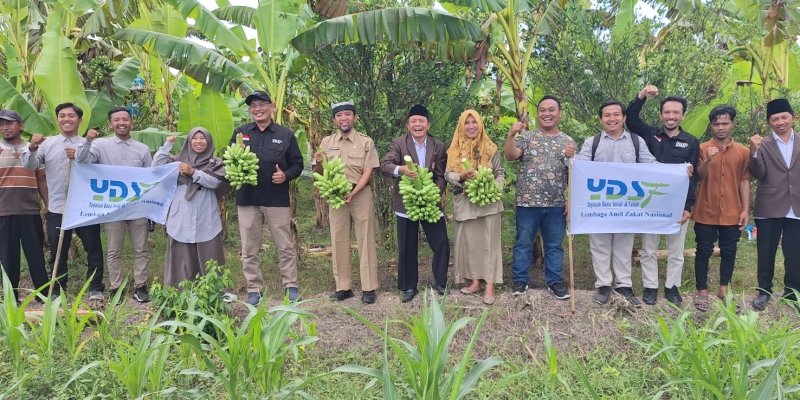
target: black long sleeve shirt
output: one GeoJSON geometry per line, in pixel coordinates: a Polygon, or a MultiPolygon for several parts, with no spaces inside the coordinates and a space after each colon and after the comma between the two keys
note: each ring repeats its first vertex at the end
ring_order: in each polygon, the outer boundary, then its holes
{"type": "Polygon", "coordinates": [[[690,213],[696,200],[697,174],[700,144],[697,138],[679,127],[679,134],[673,137],[668,136],[662,126],[652,126],[645,123],[640,117],[641,109],[646,100],[636,97],[628,106],[626,114],[626,124],[629,131],[641,137],[645,142],[649,150],[660,163],[672,164],[691,163],[694,168],[694,173],[690,178],[687,196],[684,209],[690,213]]]}
{"type": "Polygon", "coordinates": [[[290,203],[289,198],[289,183],[302,173],[304,161],[295,136],[293,132],[287,128],[277,124],[273,120],[263,131],[253,122],[235,128],[229,144],[235,143],[237,133],[242,133],[245,145],[250,147],[251,152],[255,153],[259,160],[258,178],[256,186],[245,184],[238,190],[236,204],[240,206],[288,207],[290,203]],[[280,184],[273,184],[272,175],[277,171],[276,165],[286,174],[286,180],[280,184]]]}

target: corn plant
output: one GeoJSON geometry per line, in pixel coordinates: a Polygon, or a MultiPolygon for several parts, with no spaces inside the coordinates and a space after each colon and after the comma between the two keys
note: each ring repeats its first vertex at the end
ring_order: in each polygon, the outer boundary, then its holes
{"type": "Polygon", "coordinates": [[[0,335],[2,338],[2,344],[7,350],[11,357],[11,362],[15,379],[21,386],[21,382],[31,377],[33,373],[30,369],[30,366],[26,360],[23,350],[28,339],[27,321],[25,310],[28,304],[33,300],[34,296],[28,296],[18,307],[16,296],[13,288],[5,273],[2,273],[3,287],[3,294],[2,313],[0,313],[0,335]]]}
{"type": "Polygon", "coordinates": [[[249,313],[238,328],[230,318],[210,316],[197,311],[185,311],[185,313],[213,326],[218,335],[214,336],[208,334],[202,323],[197,325],[180,321],[167,321],[157,325],[162,328],[182,332],[174,334],[180,342],[189,345],[197,356],[205,366],[206,372],[201,372],[195,369],[182,371],[181,374],[198,374],[211,377],[221,384],[228,398],[283,398],[296,394],[310,397],[301,391],[304,386],[325,376],[324,374],[301,380],[291,381],[284,376],[285,363],[299,348],[311,345],[318,337],[297,334],[294,327],[297,322],[314,318],[313,314],[298,308],[299,304],[289,305],[284,304],[267,310],[259,309],[248,305],[249,313]]]}
{"type": "MultiPolygon", "coordinates": [[[[689,393],[691,398],[724,399],[771,398],[774,392],[769,392],[766,397],[753,396],[758,393],[764,394],[762,386],[755,388],[755,382],[763,382],[766,378],[763,371],[771,367],[775,370],[773,380],[777,380],[776,390],[782,394],[800,391],[800,385],[795,384],[784,388],[781,380],[794,383],[800,379],[796,363],[789,368],[775,369],[786,348],[796,354],[800,334],[787,319],[778,320],[768,328],[758,323],[759,313],[753,312],[737,315],[733,301],[726,304],[716,303],[716,310],[703,325],[699,325],[692,319],[692,312],[686,311],[671,321],[661,316],[656,317],[657,338],[650,342],[644,342],[634,338],[627,337],[649,353],[651,359],[659,361],[662,365],[661,371],[669,380],[658,393],[658,398],[666,392],[678,394],[689,393]]],[[[774,373],[769,371],[767,377],[774,373]]]]}
{"type": "MultiPolygon", "coordinates": [[[[499,357],[491,357],[478,361],[468,370],[468,365],[472,363],[471,355],[481,328],[487,317],[487,310],[482,314],[464,354],[455,357],[461,360],[448,370],[447,367],[450,354],[450,346],[455,334],[476,319],[469,317],[463,317],[449,324],[444,321],[445,299],[438,303],[431,289],[430,305],[425,298],[421,318],[411,317],[411,322],[402,322],[410,331],[416,342],[416,346],[402,340],[390,337],[388,333],[388,320],[384,329],[378,327],[370,321],[348,308],[343,309],[384,338],[384,362],[383,369],[379,370],[356,365],[349,365],[337,368],[333,372],[365,374],[382,383],[385,398],[399,399],[397,387],[403,388],[407,398],[436,400],[443,399],[455,400],[463,398],[474,390],[480,377],[490,369],[503,363],[499,357]],[[391,374],[388,358],[388,348],[391,348],[394,355],[400,362],[403,374],[398,375],[391,374]]],[[[528,371],[523,371],[501,379],[493,390],[498,391],[515,380],[525,375],[528,371]]]]}
{"type": "MultiPolygon", "coordinates": [[[[62,317],[57,320],[61,335],[59,336],[62,340],[71,361],[75,363],[86,345],[93,337],[97,337],[98,333],[94,331],[89,335],[83,335],[85,328],[94,323],[101,314],[91,310],[82,313],[81,304],[88,309],[88,306],[82,302],[83,297],[89,286],[91,280],[87,280],[81,289],[69,308],[64,309],[62,317]]],[[[59,297],[64,297],[64,293],[59,297]]]]}
{"type": "MultiPolygon", "coordinates": [[[[28,322],[29,328],[31,332],[31,339],[25,343],[33,351],[35,355],[34,359],[37,367],[41,368],[49,364],[53,358],[53,352],[56,340],[60,336],[59,323],[60,316],[59,312],[62,307],[63,298],[60,296],[51,300],[49,299],[45,300],[44,310],[41,316],[35,315],[32,316],[34,320],[28,322]]],[[[44,288],[40,288],[31,295],[36,295],[44,288]]]]}

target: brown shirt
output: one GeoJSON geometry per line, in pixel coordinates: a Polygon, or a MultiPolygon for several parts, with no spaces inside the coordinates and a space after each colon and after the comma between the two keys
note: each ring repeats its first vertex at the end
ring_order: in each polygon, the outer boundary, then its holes
{"type": "Polygon", "coordinates": [[[38,215],[40,211],[38,180],[45,176],[44,166],[40,166],[36,171],[26,169],[22,166],[21,151],[29,146],[27,142],[14,146],[9,144],[4,140],[0,140],[0,148],[2,152],[0,156],[0,216],[23,215],[38,215]]]}
{"type": "MultiPolygon", "coordinates": [[[[697,197],[697,201],[694,208],[693,220],[702,224],[726,226],[739,225],[739,217],[743,211],[739,188],[741,180],[749,180],[750,176],[748,168],[749,158],[749,149],[741,144],[732,142],[727,146],[719,150],[708,166],[708,172],[705,178],[699,182],[697,197]]],[[[700,153],[698,165],[704,163],[707,156],[708,148],[719,145],[713,140],[700,144],[700,153]]]]}
{"type": "Polygon", "coordinates": [[[322,139],[320,146],[321,149],[329,160],[336,156],[340,157],[345,165],[344,172],[348,179],[352,184],[356,185],[366,169],[373,169],[379,167],[379,158],[372,139],[366,135],[353,130],[344,138],[341,133],[337,132],[322,139]]]}

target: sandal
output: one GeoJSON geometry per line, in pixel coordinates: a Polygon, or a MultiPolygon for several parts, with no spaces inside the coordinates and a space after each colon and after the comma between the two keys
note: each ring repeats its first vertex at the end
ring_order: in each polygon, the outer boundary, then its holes
{"type": "Polygon", "coordinates": [[[483,299],[484,304],[489,305],[493,305],[495,302],[495,297],[489,297],[485,296],[483,299]]]}
{"type": "Polygon", "coordinates": [[[699,311],[704,312],[708,311],[709,308],[708,295],[704,295],[696,294],[694,296],[694,304],[695,308],[699,311]]]}
{"type": "Polygon", "coordinates": [[[467,286],[460,289],[460,292],[465,295],[472,295],[477,293],[480,291],[480,287],[474,290],[472,289],[468,286],[467,286]]]}

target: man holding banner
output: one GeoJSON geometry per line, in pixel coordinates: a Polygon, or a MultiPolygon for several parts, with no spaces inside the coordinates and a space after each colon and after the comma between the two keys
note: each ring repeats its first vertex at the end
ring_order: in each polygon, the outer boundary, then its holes
{"type": "MultiPolygon", "coordinates": [[[[691,164],[696,167],[699,155],[699,141],[689,133],[683,130],[680,125],[686,114],[687,101],[684,97],[670,96],[660,101],[660,115],[663,126],[652,126],[645,123],[639,116],[642,107],[648,97],[658,96],[658,87],[650,85],[642,89],[637,96],[628,106],[626,124],[630,132],[644,139],[649,150],[659,162],[671,164],[691,164]]],[[[664,286],[665,299],[678,306],[683,302],[678,290],[682,282],[682,273],[684,262],[684,247],[689,217],[696,198],[696,180],[693,176],[690,180],[683,213],[679,222],[681,226],[678,233],[666,236],[668,255],[666,278],[664,286]]],[[[645,304],[652,305],[656,304],[659,285],[657,251],[661,238],[661,234],[641,234],[642,247],[641,266],[644,291],[642,298],[645,304]]]]}
{"type": "MultiPolygon", "coordinates": [[[[606,304],[610,298],[612,279],[615,275],[615,292],[625,298],[635,307],[641,307],[641,302],[633,292],[631,274],[631,254],[635,233],[644,228],[642,222],[646,220],[649,226],[660,220],[680,219],[675,215],[659,212],[653,218],[645,208],[656,194],[663,195],[658,186],[650,190],[650,200],[644,199],[643,182],[635,180],[642,173],[637,173],[640,168],[626,169],[614,164],[591,166],[577,162],[573,166],[573,181],[570,189],[571,205],[570,229],[572,234],[589,233],[593,267],[597,278],[596,284],[597,292],[592,299],[599,304],[606,304]],[[637,192],[625,197],[629,190],[637,192]],[[587,170],[584,176],[579,174],[581,170],[587,170]]],[[[648,150],[644,140],[624,130],[626,106],[618,101],[607,101],[600,106],[599,115],[603,131],[584,142],[576,160],[613,163],[657,163],[656,159],[648,150]]],[[[685,187],[680,195],[685,197],[685,187]]]]}
{"type": "MultiPolygon", "coordinates": [[[[109,127],[114,131],[115,137],[95,140],[99,133],[91,128],[86,135],[86,142],[80,146],[75,160],[81,163],[111,165],[142,168],[149,168],[153,160],[148,146],[131,138],[130,134],[133,124],[130,111],[124,107],[118,107],[109,111],[109,127]]],[[[150,297],[146,285],[150,255],[147,243],[148,233],[148,221],[146,218],[109,222],[103,225],[107,241],[107,260],[112,299],[123,283],[123,266],[122,255],[127,229],[134,252],[134,298],[141,303],[150,302],[150,297]]]]}
{"type": "MultiPolygon", "coordinates": [[[[29,145],[21,154],[23,165],[28,170],[38,170],[43,164],[47,171],[46,178],[49,195],[49,202],[46,215],[47,235],[51,250],[50,265],[58,278],[58,284],[52,288],[52,296],[58,296],[62,289],[66,289],[68,272],[68,251],[61,251],[59,259],[55,260],[59,245],[63,249],[69,249],[73,230],[64,230],[63,235],[63,243],[59,243],[59,239],[63,214],[65,209],[69,159],[74,157],[77,148],[86,141],[77,133],[82,121],[83,111],[72,103],[62,103],[55,108],[60,133],[56,136],[47,138],[40,134],[33,134],[29,145]]],[[[99,225],[93,224],[74,229],[82,241],[87,257],[87,266],[86,279],[90,281],[88,300],[103,300],[103,256],[99,225]]]]}

